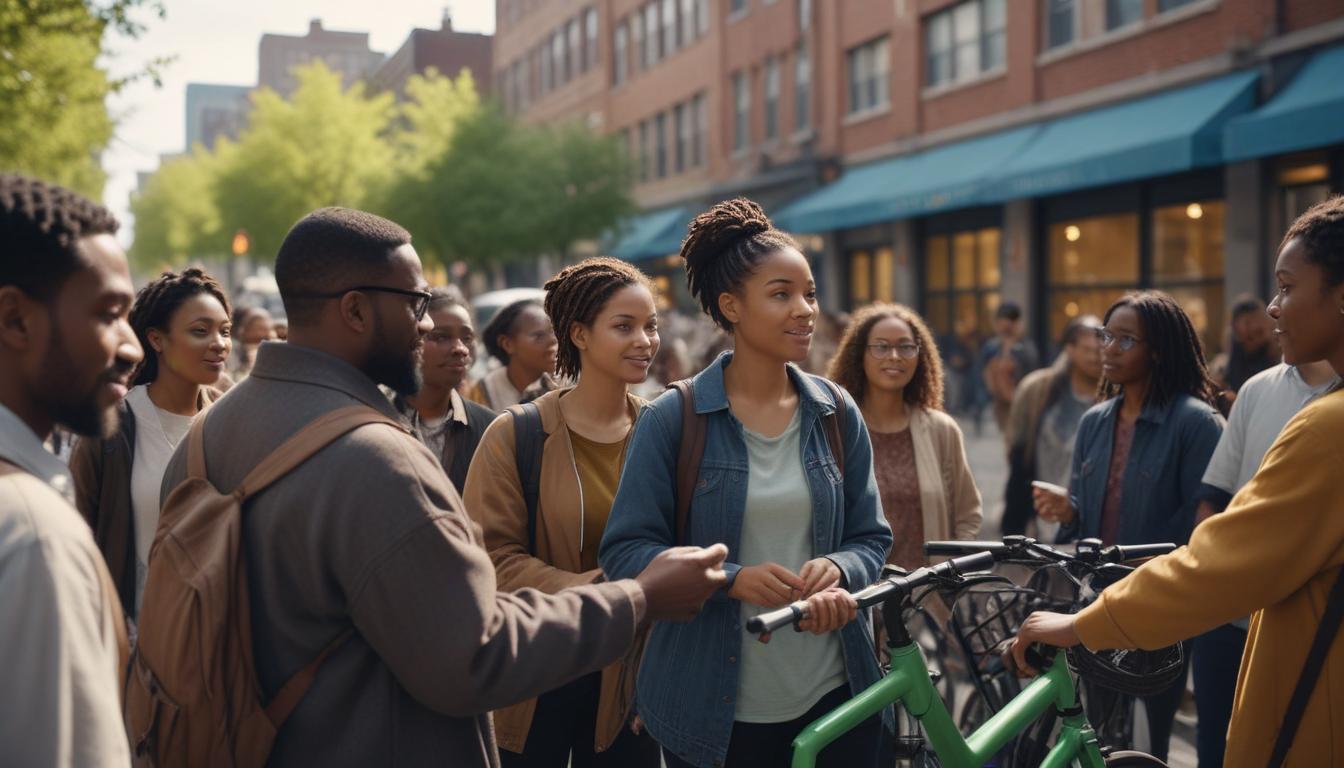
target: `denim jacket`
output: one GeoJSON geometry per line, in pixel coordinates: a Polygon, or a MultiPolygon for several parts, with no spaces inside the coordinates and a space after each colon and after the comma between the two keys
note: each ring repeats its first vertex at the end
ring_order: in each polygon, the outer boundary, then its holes
{"type": "MultiPolygon", "coordinates": [[[[739,601],[729,598],[726,587],[715,594],[693,622],[654,624],[637,681],[637,709],[656,742],[687,761],[703,768],[723,765],[734,723],[741,643],[757,641],[741,627],[739,601]]],[[[790,365],[789,375],[800,396],[802,467],[813,497],[813,556],[826,556],[840,568],[844,585],[855,590],[877,580],[893,536],[882,513],[872,466],[872,451],[863,418],[853,400],[844,394],[844,479],[826,443],[821,419],[837,407],[823,383],[790,365]]],[[[600,549],[600,564],[610,580],[634,577],[659,553],[674,545],[676,461],[680,441],[682,405],[679,393],[669,390],[649,405],[636,426],[600,549]]],[[[737,561],[748,485],[749,465],[742,424],[730,413],[723,373],[732,356],[726,352],[693,379],[696,413],[708,414],[705,448],[690,512],[688,543],[704,547],[721,541],[730,548],[725,567],[730,585],[742,566],[737,561]]],[[[851,693],[857,693],[880,679],[868,619],[862,616],[839,631],[851,693]]],[[[890,708],[883,717],[890,727],[890,708]]]]}
{"type": "MultiPolygon", "coordinates": [[[[1179,395],[1166,406],[1146,404],[1135,426],[1135,433],[1122,480],[1121,518],[1117,544],[1133,544],[1168,542],[1184,545],[1193,531],[1202,478],[1226,423],[1213,407],[1188,395],[1179,395]]],[[[1076,511],[1074,522],[1060,529],[1059,542],[1099,536],[1117,417],[1123,400],[1123,394],[1095,406],[1084,414],[1076,436],[1069,497],[1076,511]]]]}

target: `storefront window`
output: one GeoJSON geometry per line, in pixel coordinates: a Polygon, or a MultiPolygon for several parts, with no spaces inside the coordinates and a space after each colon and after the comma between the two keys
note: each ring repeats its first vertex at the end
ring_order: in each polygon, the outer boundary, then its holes
{"type": "Polygon", "coordinates": [[[865,249],[850,251],[849,256],[850,281],[849,292],[849,307],[854,309],[871,302],[894,302],[895,284],[895,257],[893,248],[884,246],[869,250],[865,249]]]}
{"type": "Polygon", "coordinates": [[[853,309],[872,301],[872,287],[871,276],[872,262],[870,253],[864,250],[850,252],[850,304],[853,309]]]}
{"type": "Polygon", "coordinates": [[[1125,291],[1138,287],[1140,279],[1139,217],[1135,212],[1058,221],[1048,226],[1049,339],[1057,339],[1069,320],[1084,314],[1100,314],[1125,291]]]}
{"type": "Polygon", "coordinates": [[[925,318],[937,335],[951,334],[957,327],[974,329],[983,336],[990,332],[993,313],[999,304],[1000,254],[1001,231],[997,226],[983,229],[933,235],[925,238],[923,254],[925,260],[924,301],[925,318]]]}
{"type": "Polygon", "coordinates": [[[1153,286],[1173,295],[1186,311],[1204,343],[1206,355],[1212,356],[1222,349],[1224,292],[1224,239],[1225,203],[1216,199],[1154,208],[1152,212],[1153,252],[1153,286]]]}

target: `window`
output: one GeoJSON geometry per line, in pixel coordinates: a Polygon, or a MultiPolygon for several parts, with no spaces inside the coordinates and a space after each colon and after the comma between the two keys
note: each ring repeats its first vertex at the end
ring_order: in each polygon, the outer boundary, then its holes
{"type": "Polygon", "coordinates": [[[646,41],[643,34],[643,22],[641,13],[637,11],[630,16],[630,36],[634,53],[634,63],[631,69],[636,71],[644,68],[647,58],[646,41]]]}
{"type": "Polygon", "coordinates": [[[565,49],[565,37],[562,31],[557,30],[552,36],[551,45],[552,62],[551,66],[553,79],[552,83],[553,87],[558,87],[566,82],[568,77],[567,67],[568,61],[565,49]]]}
{"type": "Polygon", "coordinates": [[[686,46],[692,43],[696,37],[696,0],[680,0],[680,37],[682,46],[686,46]]]}
{"type": "Polygon", "coordinates": [[[536,50],[539,61],[540,83],[540,93],[545,94],[554,88],[554,84],[552,68],[552,57],[551,57],[548,44],[544,44],[536,50]]]}
{"type": "Polygon", "coordinates": [[[568,60],[566,78],[570,79],[578,77],[583,70],[583,63],[584,59],[582,31],[580,25],[579,18],[569,20],[567,25],[568,47],[568,60]]]}
{"type": "Polygon", "coordinates": [[[968,0],[945,11],[929,17],[925,26],[927,84],[933,86],[974,79],[984,73],[1002,68],[1005,62],[1006,35],[1005,0],[968,0]]]}
{"type": "Polygon", "coordinates": [[[664,178],[668,171],[667,121],[667,113],[661,112],[655,116],[655,138],[656,174],[657,178],[664,178]]]}
{"type": "Polygon", "coordinates": [[[769,141],[777,139],[779,134],[780,69],[778,57],[771,56],[766,62],[764,84],[764,121],[765,139],[769,141]]]}
{"type": "Polygon", "coordinates": [[[1077,19],[1077,13],[1076,0],[1046,0],[1046,47],[1050,49],[1070,44],[1074,41],[1076,35],[1077,19]]]}
{"type": "Polygon", "coordinates": [[[674,173],[684,172],[688,158],[688,148],[687,144],[689,137],[685,123],[685,118],[689,113],[689,107],[685,104],[678,104],[673,107],[672,129],[673,133],[673,159],[672,163],[674,173]]]}
{"type": "Polygon", "coordinates": [[[710,20],[710,7],[709,0],[696,0],[696,19],[697,35],[702,36],[708,33],[710,20]]]}
{"type": "Polygon", "coordinates": [[[805,33],[811,27],[812,13],[812,0],[797,0],[797,4],[798,22],[800,31],[805,33]]]}
{"type": "Polygon", "coordinates": [[[1141,21],[1143,17],[1143,0],[1106,0],[1106,27],[1107,31],[1118,29],[1141,21]]]}
{"type": "Polygon", "coordinates": [[[525,108],[529,103],[532,95],[531,90],[530,76],[531,62],[526,56],[517,63],[517,70],[515,73],[521,105],[525,108]]]}
{"type": "Polygon", "coordinates": [[[850,50],[848,54],[849,94],[849,114],[855,114],[887,107],[889,103],[889,68],[888,39],[884,37],[875,41],[850,50]]]}
{"type": "Polygon", "coordinates": [[[589,8],[584,14],[586,41],[584,51],[585,71],[598,65],[599,59],[599,48],[598,44],[599,34],[599,24],[598,13],[595,8],[589,8]]]}
{"type": "Polygon", "coordinates": [[[656,3],[651,3],[645,7],[644,12],[645,28],[644,32],[646,44],[645,55],[645,68],[652,68],[659,61],[659,11],[656,3]]]}
{"type": "Polygon", "coordinates": [[[692,144],[691,164],[695,167],[700,167],[705,163],[706,155],[706,143],[708,132],[708,123],[707,100],[705,94],[701,93],[696,96],[693,102],[694,112],[694,138],[692,144]]]}
{"type": "Polygon", "coordinates": [[[895,261],[894,250],[890,247],[881,247],[871,250],[865,249],[849,251],[849,290],[850,306],[855,307],[872,302],[890,302],[895,300],[895,280],[894,273],[895,261]]]}
{"type": "Polygon", "coordinates": [[[1084,314],[1103,315],[1114,299],[1140,284],[1140,259],[1139,214],[1131,212],[1062,220],[1049,225],[1047,235],[1047,276],[1049,283],[1049,338],[1057,338],[1069,320],[1084,314]]]}
{"type": "Polygon", "coordinates": [[[729,13],[730,17],[744,14],[747,12],[748,4],[748,0],[730,0],[729,5],[729,13]]]}
{"type": "Polygon", "coordinates": [[[1158,12],[1160,13],[1175,9],[1189,4],[1196,1],[1194,0],[1158,0],[1158,12]]]}
{"type": "Polygon", "coordinates": [[[678,49],[677,0],[662,0],[662,42],[663,54],[666,58],[678,49]]]}
{"type": "Polygon", "coordinates": [[[808,129],[810,125],[810,64],[808,51],[806,45],[800,44],[797,49],[795,56],[794,89],[794,132],[801,132],[808,129]]]}
{"type": "Polygon", "coordinates": [[[639,144],[638,177],[641,182],[649,181],[650,177],[651,154],[649,143],[649,125],[648,121],[641,121],[639,125],[639,144]]]}
{"type": "Polygon", "coordinates": [[[1225,205],[1222,200],[1202,200],[1152,208],[1152,285],[1171,294],[1185,310],[1202,340],[1206,355],[1211,356],[1221,349],[1221,332],[1224,327],[1223,314],[1224,301],[1225,205]]]}
{"type": "Polygon", "coordinates": [[[945,335],[957,331],[973,331],[984,335],[991,331],[993,313],[999,302],[1001,231],[997,226],[932,234],[924,241],[925,272],[925,315],[936,335],[945,335]]]}
{"type": "Polygon", "coordinates": [[[616,27],[613,36],[613,86],[619,86],[623,84],[628,76],[627,28],[623,23],[616,27]]]}
{"type": "Polygon", "coordinates": [[[733,87],[734,99],[734,134],[733,147],[735,151],[745,150],[748,146],[750,138],[749,122],[750,112],[750,90],[748,73],[740,71],[734,75],[733,87]]]}

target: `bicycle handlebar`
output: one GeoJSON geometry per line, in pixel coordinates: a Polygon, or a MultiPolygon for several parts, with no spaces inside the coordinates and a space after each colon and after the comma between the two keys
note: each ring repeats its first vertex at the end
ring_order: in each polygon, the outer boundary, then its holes
{"type": "MultiPolygon", "coordinates": [[[[939,580],[959,578],[963,573],[987,568],[993,565],[995,558],[991,552],[979,551],[932,566],[919,568],[907,575],[884,579],[852,594],[861,609],[883,602],[895,594],[909,594],[919,588],[939,580]]],[[[769,633],[798,622],[807,617],[806,601],[802,600],[772,611],[761,614],[748,620],[746,629],[753,634],[769,633]]]]}
{"type": "Polygon", "coordinates": [[[927,556],[957,556],[975,552],[986,552],[992,554],[996,561],[1008,560],[1017,558],[1061,562],[1074,562],[1090,565],[1109,563],[1118,564],[1145,559],[1169,553],[1177,547],[1172,543],[1161,543],[1130,545],[1115,545],[1103,547],[1098,539],[1084,539],[1078,543],[1076,554],[1070,555],[1023,536],[1007,536],[1001,541],[930,541],[923,546],[927,556]]]}

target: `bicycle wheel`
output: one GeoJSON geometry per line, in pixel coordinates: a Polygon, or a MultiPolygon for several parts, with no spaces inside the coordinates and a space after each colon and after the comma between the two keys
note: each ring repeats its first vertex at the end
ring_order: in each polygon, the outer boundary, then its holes
{"type": "Polygon", "coordinates": [[[1105,758],[1105,765],[1109,768],[1168,768],[1167,764],[1153,756],[1145,753],[1134,751],[1117,751],[1105,758]]]}

